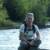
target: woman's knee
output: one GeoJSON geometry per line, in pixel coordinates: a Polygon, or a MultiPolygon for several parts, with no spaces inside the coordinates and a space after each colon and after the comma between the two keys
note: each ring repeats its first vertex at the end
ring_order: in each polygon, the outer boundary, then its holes
{"type": "Polygon", "coordinates": [[[17,49],[20,50],[26,50],[27,49],[27,45],[23,44],[20,44],[19,48],[17,49]]]}
{"type": "Polygon", "coordinates": [[[34,44],[35,47],[37,47],[41,44],[41,40],[36,40],[34,44]]]}

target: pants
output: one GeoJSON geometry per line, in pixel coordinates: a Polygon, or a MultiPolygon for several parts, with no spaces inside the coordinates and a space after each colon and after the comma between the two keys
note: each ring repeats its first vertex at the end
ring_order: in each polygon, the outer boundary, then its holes
{"type": "Polygon", "coordinates": [[[41,42],[41,40],[36,40],[34,46],[33,47],[29,47],[29,46],[24,44],[20,44],[20,48],[19,46],[18,50],[37,50],[37,49],[39,46],[41,42]]]}

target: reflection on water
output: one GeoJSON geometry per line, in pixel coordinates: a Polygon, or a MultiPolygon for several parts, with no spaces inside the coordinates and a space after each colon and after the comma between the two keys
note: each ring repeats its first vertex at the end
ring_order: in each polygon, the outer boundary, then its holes
{"type": "MultiPolygon", "coordinates": [[[[19,29],[10,29],[8,30],[0,30],[0,50],[17,50],[20,43],[18,36],[19,38],[19,29]]],[[[50,49],[50,28],[46,28],[48,29],[42,29],[40,30],[40,34],[42,42],[42,43],[39,48],[44,49],[50,49]]]]}

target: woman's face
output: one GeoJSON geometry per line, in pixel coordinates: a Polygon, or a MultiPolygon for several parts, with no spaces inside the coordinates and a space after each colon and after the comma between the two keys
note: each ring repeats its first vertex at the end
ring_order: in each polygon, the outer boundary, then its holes
{"type": "Polygon", "coordinates": [[[33,22],[31,17],[29,17],[26,22],[28,26],[32,26],[32,24],[33,22]]]}

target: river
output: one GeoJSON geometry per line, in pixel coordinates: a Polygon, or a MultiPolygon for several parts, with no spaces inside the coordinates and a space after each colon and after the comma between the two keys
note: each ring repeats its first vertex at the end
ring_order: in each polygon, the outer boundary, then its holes
{"type": "MultiPolygon", "coordinates": [[[[0,30],[0,50],[18,50],[19,44],[20,46],[19,33],[19,29],[9,29],[5,30],[0,30]]],[[[39,48],[44,49],[50,49],[50,28],[46,28],[44,29],[40,29],[40,35],[42,42],[39,47],[39,48]]]]}

